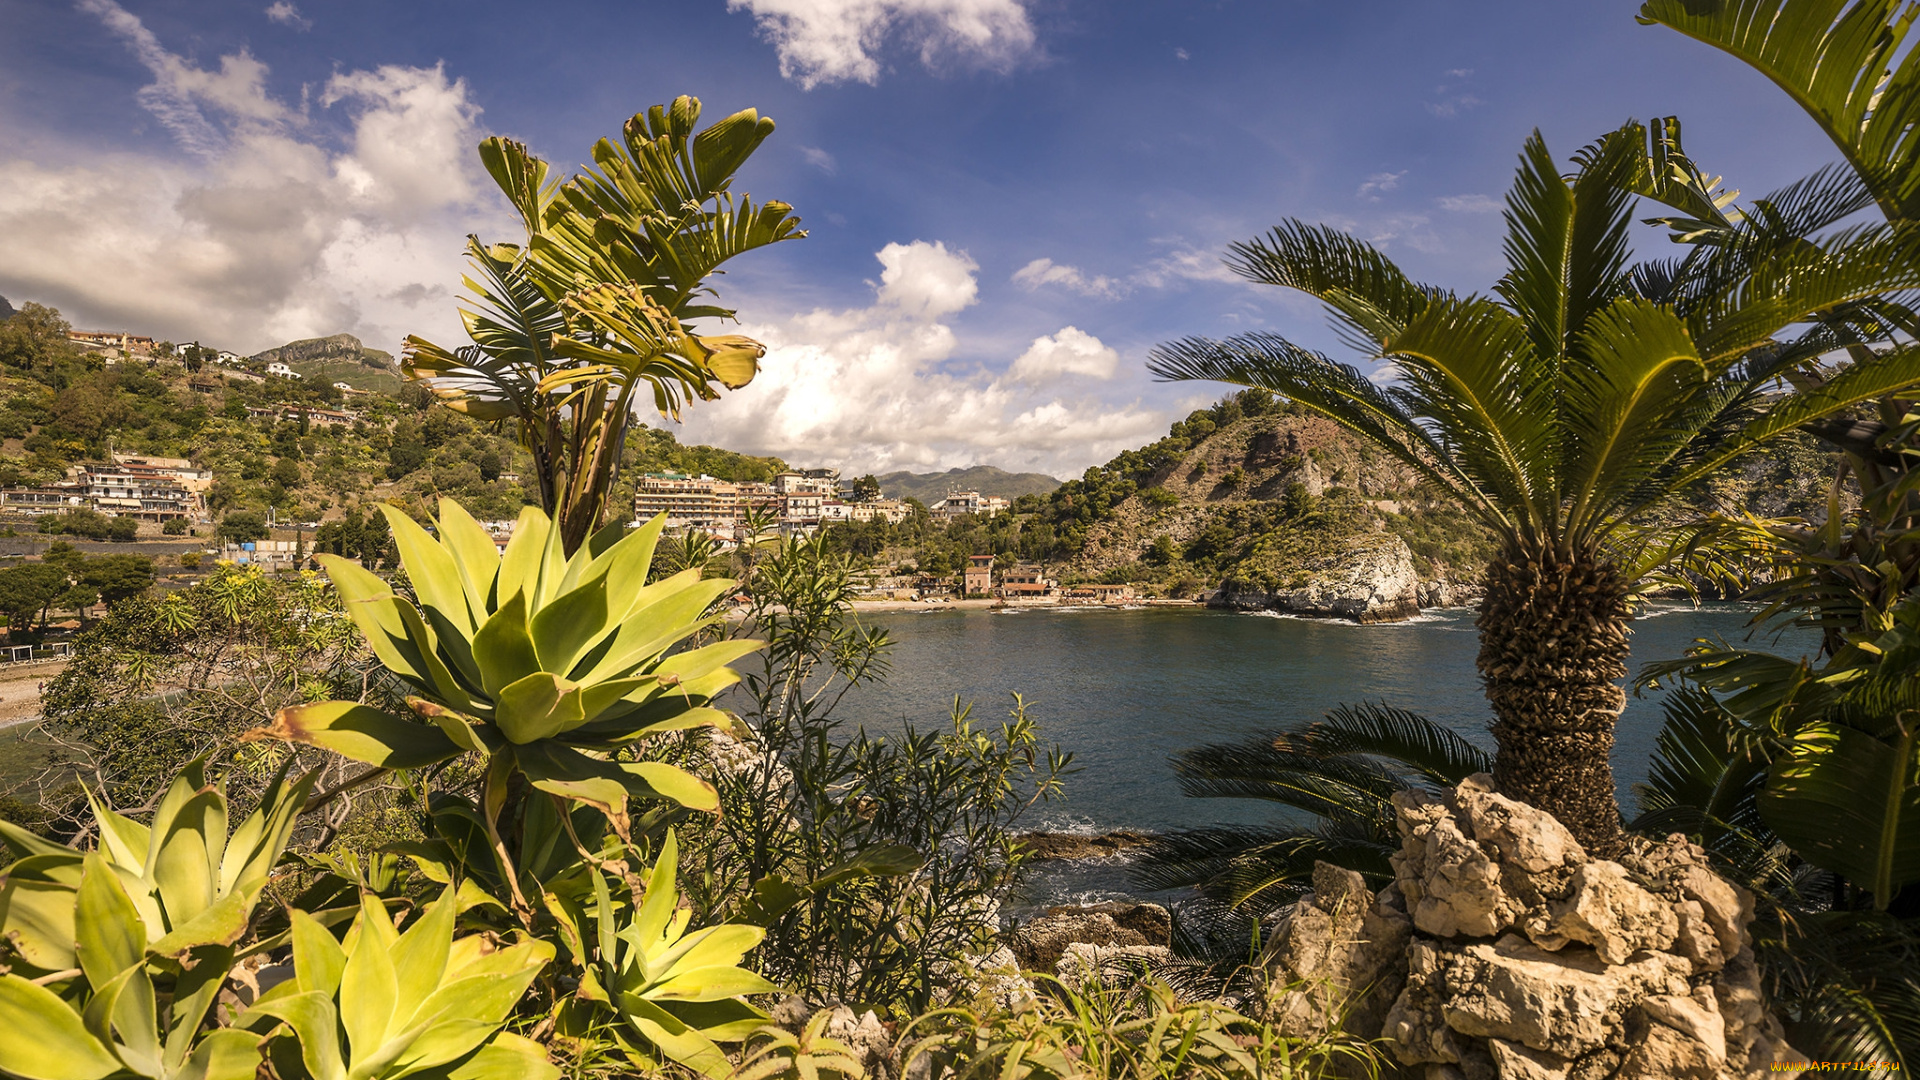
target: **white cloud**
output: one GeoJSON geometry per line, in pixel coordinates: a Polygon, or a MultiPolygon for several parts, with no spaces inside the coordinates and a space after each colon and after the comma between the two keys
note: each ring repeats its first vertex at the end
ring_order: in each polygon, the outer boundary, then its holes
{"type": "Polygon", "coordinates": [[[1066,326],[1055,335],[1036,338],[1028,349],[1017,359],[1009,370],[1010,377],[1031,383],[1035,383],[1063,375],[1081,375],[1099,379],[1110,379],[1116,371],[1119,358],[1115,350],[1105,345],[1097,338],[1073,326],[1066,326]]]}
{"type": "Polygon", "coordinates": [[[1395,191],[1398,187],[1401,179],[1408,174],[1406,169],[1398,172],[1381,172],[1370,175],[1359,186],[1356,191],[1356,197],[1376,202],[1380,200],[1377,193],[1395,191]]]}
{"type": "Polygon", "coordinates": [[[1465,195],[1439,197],[1437,203],[1441,209],[1451,212],[1470,213],[1480,213],[1493,212],[1500,209],[1501,204],[1498,200],[1483,194],[1469,194],[1465,195]]]}
{"type": "Polygon", "coordinates": [[[837,162],[833,155],[824,149],[802,145],[798,147],[804,160],[810,165],[820,169],[831,176],[837,172],[837,162]]]}
{"type": "Polygon", "coordinates": [[[1175,48],[1175,54],[1176,58],[1182,61],[1186,61],[1190,59],[1190,53],[1184,48],[1175,48]]]}
{"type": "Polygon", "coordinates": [[[1083,295],[1110,298],[1117,296],[1120,291],[1119,284],[1107,276],[1090,276],[1073,266],[1055,263],[1049,258],[1042,257],[1031,261],[1015,272],[1010,280],[1030,291],[1049,285],[1057,285],[1083,295]]]}
{"type": "Polygon", "coordinates": [[[313,24],[311,20],[302,16],[294,3],[284,0],[277,0],[263,11],[270,21],[292,27],[303,32],[311,29],[313,24]]]}
{"type": "MultiPolygon", "coordinates": [[[[796,464],[832,463],[846,470],[939,469],[988,462],[1010,469],[1035,468],[1068,475],[1149,439],[1167,423],[1160,413],[1093,399],[1042,393],[1010,372],[949,370],[960,342],[948,320],[975,300],[975,264],[963,254],[936,243],[888,244],[876,255],[885,269],[871,305],[848,310],[820,309],[768,324],[749,324],[741,330],[770,346],[760,374],[747,388],[689,410],[685,436],[749,452],[777,454],[796,464]]],[[[1050,337],[1060,368],[1116,363],[1096,354],[1109,349],[1074,327],[1050,337]]]]}
{"type": "Polygon", "coordinates": [[[1481,99],[1466,91],[1464,84],[1473,76],[1473,68],[1457,68],[1444,71],[1441,83],[1433,88],[1433,98],[1423,105],[1433,115],[1443,118],[1452,118],[1483,103],[1481,99]]]}
{"type": "Polygon", "coordinates": [[[392,66],[336,73],[322,89],[312,116],[281,103],[266,90],[267,67],[244,53],[221,58],[217,69],[203,69],[165,48],[139,20],[109,0],[81,0],[154,76],[137,98],[165,127],[187,156],[75,152],[63,160],[0,161],[0,292],[58,305],[75,321],[251,351],[300,337],[347,331],[390,351],[408,331],[455,339],[460,329],[446,288],[459,277],[464,233],[497,235],[511,227],[500,206],[480,198],[488,188],[472,154],[478,115],[464,84],[441,69],[392,66]]]}
{"type": "Polygon", "coordinates": [[[728,0],[729,11],[750,10],[763,36],[777,48],[781,75],[809,89],[822,84],[851,81],[874,85],[881,74],[880,50],[893,38],[918,49],[922,63],[933,68],[949,57],[1003,70],[1034,50],[1035,35],[1022,0],[728,0]]]}

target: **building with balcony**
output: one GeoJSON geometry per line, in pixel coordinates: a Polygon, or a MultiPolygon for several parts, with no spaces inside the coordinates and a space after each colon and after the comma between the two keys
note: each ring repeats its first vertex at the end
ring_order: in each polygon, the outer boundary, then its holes
{"type": "Polygon", "coordinates": [[[999,497],[984,496],[976,491],[951,492],[942,500],[929,509],[943,518],[952,518],[968,514],[988,517],[1010,510],[1010,501],[999,497]]]}

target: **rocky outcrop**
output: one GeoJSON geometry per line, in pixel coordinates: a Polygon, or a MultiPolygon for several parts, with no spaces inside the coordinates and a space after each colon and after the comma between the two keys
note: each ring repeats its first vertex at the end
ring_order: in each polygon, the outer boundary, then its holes
{"type": "Polygon", "coordinates": [[[292,365],[323,360],[349,360],[371,368],[386,370],[393,368],[391,355],[380,350],[366,348],[358,337],[343,333],[320,338],[298,340],[254,355],[248,359],[262,363],[280,362],[292,365]]]}
{"type": "MultiPolygon", "coordinates": [[[[1107,955],[1093,950],[1135,949],[1156,949],[1155,956],[1164,957],[1171,938],[1171,918],[1167,909],[1157,904],[1116,902],[1090,905],[1066,905],[1053,907],[1018,929],[1008,943],[1023,970],[1055,973],[1072,947],[1083,946],[1076,954],[1076,964],[1091,963],[1097,970],[1107,955]]],[[[1145,953],[1113,953],[1114,957],[1126,956],[1145,957],[1145,953]]]]}
{"type": "Polygon", "coordinates": [[[1037,861],[1054,860],[1070,860],[1117,857],[1131,849],[1143,846],[1151,841],[1151,837],[1141,833],[1121,830],[1095,835],[1049,832],[1024,833],[1018,836],[1019,842],[1030,851],[1032,858],[1037,861]]]}
{"type": "Polygon", "coordinates": [[[1230,577],[1209,601],[1209,606],[1241,610],[1273,610],[1305,616],[1343,618],[1362,623],[1399,622],[1419,614],[1421,584],[1409,548],[1400,538],[1385,534],[1356,536],[1348,550],[1315,560],[1299,569],[1283,586],[1271,590],[1251,587],[1230,577]]]}
{"type": "Polygon", "coordinates": [[[868,1080],[891,1080],[901,1075],[900,1056],[895,1049],[895,1034],[892,1027],[871,1010],[861,1014],[834,999],[817,1008],[799,996],[790,996],[778,1002],[769,1014],[771,1023],[797,1035],[822,1011],[829,1014],[820,1034],[841,1044],[849,1056],[860,1063],[868,1080]]]}
{"type": "MultiPolygon", "coordinates": [[[[1381,921],[1374,935],[1392,941],[1387,925],[1399,903],[1409,924],[1404,968],[1371,976],[1382,983],[1398,974],[1403,982],[1378,1032],[1402,1064],[1424,1069],[1427,1080],[1652,1080],[1657,1077],[1717,1080],[1763,1075],[1775,1061],[1799,1061],[1765,1006],[1746,926],[1752,917],[1752,896],[1711,872],[1703,851],[1678,834],[1659,844],[1634,840],[1618,861],[1593,859],[1552,816],[1493,792],[1489,778],[1478,775],[1442,798],[1406,791],[1394,797],[1403,845],[1392,861],[1397,881],[1379,897],[1368,896],[1381,921]]],[[[1355,986],[1373,970],[1372,961],[1355,958],[1318,969],[1355,986]]]]}
{"type": "Polygon", "coordinates": [[[1411,922],[1394,891],[1376,897],[1358,873],[1318,862],[1313,873],[1313,891],[1301,899],[1277,926],[1264,959],[1276,977],[1271,980],[1266,1002],[1267,1018],[1291,1034],[1306,1037],[1322,1035],[1338,1018],[1346,1030],[1371,1038],[1378,1033],[1386,1013],[1404,984],[1411,922]]]}

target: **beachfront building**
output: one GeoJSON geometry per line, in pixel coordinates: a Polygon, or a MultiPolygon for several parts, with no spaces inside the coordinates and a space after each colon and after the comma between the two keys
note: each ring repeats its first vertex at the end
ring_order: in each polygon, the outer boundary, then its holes
{"type": "Polygon", "coordinates": [[[1003,572],[998,592],[1003,599],[1036,599],[1054,596],[1057,590],[1057,581],[1045,577],[1039,568],[1017,567],[1003,572]]]}
{"type": "Polygon", "coordinates": [[[737,484],[704,475],[696,476],[675,472],[650,472],[641,476],[634,504],[634,519],[645,523],[661,513],[666,515],[665,530],[674,533],[695,530],[731,537],[742,515],[737,484]]]}
{"type": "Polygon", "coordinates": [[[968,565],[963,572],[963,593],[969,596],[990,593],[992,586],[992,568],[995,557],[991,554],[970,556],[968,565]]]}
{"type": "Polygon", "coordinates": [[[1133,586],[1125,584],[1081,584],[1068,587],[1063,593],[1067,599],[1090,600],[1103,603],[1115,603],[1133,599],[1135,595],[1133,586]]]}
{"type": "Polygon", "coordinates": [[[1011,504],[1007,499],[982,495],[976,491],[951,492],[931,509],[942,518],[952,518],[968,514],[990,517],[1009,510],[1011,504]]]}

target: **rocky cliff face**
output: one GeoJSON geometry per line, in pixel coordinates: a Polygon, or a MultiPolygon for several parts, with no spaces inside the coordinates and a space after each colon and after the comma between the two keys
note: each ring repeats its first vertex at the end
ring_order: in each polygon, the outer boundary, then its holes
{"type": "Polygon", "coordinates": [[[1299,564],[1284,587],[1272,590],[1258,588],[1231,577],[1209,600],[1210,606],[1241,610],[1270,610],[1309,616],[1342,618],[1364,623],[1401,621],[1418,614],[1423,590],[1409,548],[1397,537],[1385,534],[1351,536],[1344,550],[1299,564]]]}
{"type": "Polygon", "coordinates": [[[1660,845],[1637,839],[1618,861],[1593,858],[1548,814],[1494,793],[1489,778],[1478,775],[1439,799],[1413,790],[1393,796],[1403,845],[1392,861],[1397,880],[1376,896],[1356,874],[1326,866],[1316,869],[1315,888],[1276,934],[1270,956],[1278,977],[1267,1007],[1275,1022],[1305,1035],[1344,1015],[1346,1030],[1382,1043],[1414,1075],[1430,1080],[1723,1080],[1765,1075],[1775,1062],[1800,1061],[1766,1007],[1748,932],[1753,897],[1710,871],[1704,851],[1677,834],[1660,845]]]}
{"type": "Polygon", "coordinates": [[[299,340],[255,355],[249,359],[265,363],[281,362],[292,366],[321,361],[351,361],[370,368],[386,371],[393,369],[392,355],[383,351],[366,348],[356,336],[342,333],[320,338],[299,340]]]}

